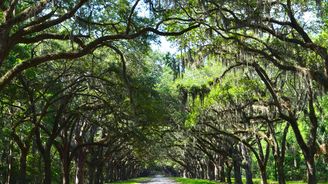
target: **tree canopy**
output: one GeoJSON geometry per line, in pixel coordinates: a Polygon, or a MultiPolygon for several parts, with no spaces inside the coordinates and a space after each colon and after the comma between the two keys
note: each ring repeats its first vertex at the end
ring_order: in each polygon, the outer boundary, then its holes
{"type": "Polygon", "coordinates": [[[115,1],[93,0],[42,0],[38,1],[22,0],[0,0],[0,183],[80,183],[105,183],[158,173],[241,184],[244,177],[247,184],[255,184],[255,178],[260,178],[262,184],[267,184],[274,180],[281,184],[296,180],[314,184],[327,181],[328,164],[328,61],[327,26],[328,2],[315,0],[215,0],[164,0],[121,0],[115,1]],[[165,52],[165,48],[155,49],[154,44],[160,44],[160,35],[171,42],[176,53],[165,52]]]}

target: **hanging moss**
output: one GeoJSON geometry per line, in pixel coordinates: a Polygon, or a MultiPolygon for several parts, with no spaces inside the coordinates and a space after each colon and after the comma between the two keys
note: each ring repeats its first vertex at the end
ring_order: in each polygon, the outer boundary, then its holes
{"type": "Polygon", "coordinates": [[[213,86],[214,82],[214,80],[209,80],[208,83],[209,86],[213,86]]]}
{"type": "Polygon", "coordinates": [[[193,103],[194,105],[194,101],[198,95],[200,90],[199,86],[197,86],[193,85],[193,87],[192,85],[189,91],[190,95],[191,93],[193,103]]]}
{"type": "Polygon", "coordinates": [[[203,84],[200,89],[199,96],[202,106],[204,104],[204,100],[206,96],[210,93],[210,89],[207,85],[203,84]]]}
{"type": "Polygon", "coordinates": [[[186,106],[188,97],[188,90],[183,86],[179,84],[180,85],[177,85],[178,90],[179,90],[181,102],[184,108],[186,106]]]}

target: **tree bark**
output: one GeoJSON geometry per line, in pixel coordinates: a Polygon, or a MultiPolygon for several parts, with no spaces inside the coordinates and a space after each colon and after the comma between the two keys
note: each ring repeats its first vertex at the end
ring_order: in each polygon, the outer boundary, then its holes
{"type": "Polygon", "coordinates": [[[233,183],[238,184],[242,184],[242,179],[240,165],[239,161],[235,160],[233,162],[234,170],[234,174],[235,182],[233,183]]]}
{"type": "Polygon", "coordinates": [[[43,153],[44,169],[44,184],[51,184],[52,180],[51,179],[51,160],[50,149],[48,149],[43,153]]]}
{"type": "Polygon", "coordinates": [[[231,178],[231,176],[232,166],[228,166],[231,164],[227,164],[227,173],[226,171],[227,175],[227,183],[230,184],[232,183],[231,178]]]}
{"type": "Polygon", "coordinates": [[[25,184],[27,183],[26,178],[26,174],[27,160],[27,156],[28,152],[23,150],[21,150],[20,163],[20,173],[19,182],[17,183],[21,184],[25,184]]]}
{"type": "Polygon", "coordinates": [[[268,184],[267,180],[267,176],[266,167],[264,166],[265,167],[261,166],[259,167],[260,171],[261,179],[261,184],[268,184]]]}
{"type": "Polygon", "coordinates": [[[76,161],[77,162],[76,175],[75,180],[75,184],[84,184],[84,170],[85,158],[85,154],[82,147],[81,150],[78,154],[76,161]]]}
{"type": "Polygon", "coordinates": [[[12,142],[10,141],[9,149],[8,162],[8,166],[7,177],[6,184],[8,184],[12,183],[13,169],[13,153],[12,146],[12,142]]]}
{"type": "Polygon", "coordinates": [[[62,180],[63,184],[69,184],[70,180],[70,162],[68,158],[63,158],[62,163],[62,168],[63,178],[62,180]]]}
{"type": "MultiPolygon", "coordinates": [[[[300,131],[296,120],[292,121],[290,121],[290,124],[294,132],[294,134],[299,145],[306,160],[307,174],[308,184],[316,184],[315,164],[314,159],[314,154],[311,152],[314,152],[314,150],[310,150],[303,138],[300,131]]],[[[311,145],[309,146],[313,148],[313,145],[311,145]]],[[[315,127],[311,127],[312,130],[315,127]]]]}
{"type": "Polygon", "coordinates": [[[281,146],[279,146],[276,136],[275,130],[273,125],[270,121],[268,125],[269,126],[270,132],[273,138],[273,143],[274,143],[272,147],[274,159],[275,159],[276,170],[275,175],[276,180],[278,180],[279,184],[286,184],[285,174],[284,169],[284,163],[286,147],[286,139],[288,132],[288,131],[290,124],[288,123],[286,123],[286,125],[284,129],[282,138],[281,139],[281,146]]]}
{"type": "Polygon", "coordinates": [[[276,166],[278,175],[278,180],[279,184],[286,184],[285,176],[284,167],[283,160],[280,160],[284,158],[275,158],[276,162],[276,166]]]}
{"type": "Polygon", "coordinates": [[[95,167],[94,164],[90,163],[92,164],[88,164],[88,180],[90,184],[92,184],[96,183],[96,176],[95,178],[96,172],[97,172],[95,167]]]}
{"type": "Polygon", "coordinates": [[[252,178],[252,174],[250,165],[248,164],[246,164],[245,167],[246,183],[247,184],[253,184],[252,178]]]}
{"type": "Polygon", "coordinates": [[[10,27],[6,28],[4,28],[0,29],[0,65],[1,67],[4,61],[7,57],[12,46],[9,45],[10,42],[9,41],[10,27]]]}
{"type": "Polygon", "coordinates": [[[219,169],[220,174],[219,179],[220,182],[225,182],[225,173],[224,164],[223,162],[221,166],[219,166],[220,170],[219,169]]]}
{"type": "Polygon", "coordinates": [[[104,164],[102,163],[100,163],[97,168],[95,175],[95,179],[94,177],[95,182],[93,183],[98,184],[99,184],[103,183],[103,170],[104,164]]]}
{"type": "MultiPolygon", "coordinates": [[[[310,135],[308,139],[308,146],[309,148],[306,155],[305,154],[307,169],[308,184],[315,184],[317,183],[316,178],[316,173],[314,155],[316,151],[317,130],[318,128],[318,121],[315,108],[314,101],[315,98],[312,89],[312,83],[309,79],[309,97],[310,95],[309,102],[309,112],[308,116],[311,123],[310,126],[310,135]]],[[[328,63],[328,60],[326,60],[326,63],[328,63]]],[[[328,59],[328,57],[325,58],[328,59]]]]}
{"type": "Polygon", "coordinates": [[[208,179],[211,180],[215,180],[215,166],[213,162],[214,161],[208,161],[208,165],[207,163],[208,167],[207,169],[208,173],[207,171],[208,175],[207,173],[208,176],[208,179]]]}
{"type": "Polygon", "coordinates": [[[249,156],[248,152],[244,144],[241,144],[241,149],[243,158],[247,161],[246,162],[244,165],[245,172],[246,176],[246,184],[253,184],[252,178],[251,165],[251,160],[249,156]]]}
{"type": "Polygon", "coordinates": [[[307,171],[308,184],[315,184],[317,183],[316,179],[316,175],[315,164],[314,156],[310,156],[310,157],[306,159],[307,171]]]}

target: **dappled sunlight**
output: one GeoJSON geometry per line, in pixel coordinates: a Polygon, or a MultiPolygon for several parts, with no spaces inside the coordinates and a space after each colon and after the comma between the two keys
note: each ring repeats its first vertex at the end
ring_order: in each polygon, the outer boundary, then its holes
{"type": "Polygon", "coordinates": [[[318,0],[70,0],[7,0],[0,2],[0,183],[9,184],[43,183],[82,184],[224,184],[289,184],[293,183],[322,184],[328,180],[328,1],[318,0]]]}

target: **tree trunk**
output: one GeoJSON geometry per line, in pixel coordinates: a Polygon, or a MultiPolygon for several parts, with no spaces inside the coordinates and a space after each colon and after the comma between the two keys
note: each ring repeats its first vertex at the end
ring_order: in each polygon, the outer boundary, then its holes
{"type": "Polygon", "coordinates": [[[212,161],[208,161],[207,167],[208,165],[207,172],[208,173],[207,176],[210,181],[211,180],[215,180],[215,166],[213,162],[212,161]]]}
{"type": "Polygon", "coordinates": [[[220,170],[218,170],[219,174],[219,181],[221,182],[225,182],[225,171],[224,162],[222,158],[220,158],[219,161],[218,169],[220,170]]]}
{"type": "MultiPolygon", "coordinates": [[[[310,134],[308,140],[308,146],[309,148],[306,155],[305,154],[307,169],[307,173],[308,183],[311,184],[316,184],[316,173],[314,156],[316,148],[317,133],[318,125],[318,119],[317,119],[315,107],[314,103],[315,98],[312,89],[312,84],[313,83],[309,82],[309,92],[310,96],[309,101],[309,114],[308,114],[310,122],[311,122],[310,127],[310,134]]],[[[328,61],[326,57],[326,64],[328,64],[328,61]]]]}
{"type": "Polygon", "coordinates": [[[227,163],[227,183],[230,184],[232,183],[231,178],[231,174],[232,168],[230,165],[229,167],[227,163]]]}
{"type": "Polygon", "coordinates": [[[24,184],[28,183],[26,181],[26,173],[27,161],[26,157],[27,159],[27,151],[21,150],[20,163],[20,173],[19,182],[17,183],[24,184]]]}
{"type": "Polygon", "coordinates": [[[1,28],[0,31],[0,41],[1,39],[0,44],[0,65],[2,65],[4,61],[7,57],[12,46],[9,44],[10,42],[9,40],[10,28],[6,27],[8,28],[1,28]]]}
{"type": "Polygon", "coordinates": [[[245,167],[246,180],[246,184],[253,184],[252,178],[252,174],[250,165],[246,164],[245,167]]]}
{"type": "Polygon", "coordinates": [[[267,180],[267,176],[266,167],[265,166],[261,166],[259,167],[260,171],[261,179],[261,184],[268,184],[267,180]]]}
{"type": "Polygon", "coordinates": [[[12,183],[13,167],[13,153],[12,146],[12,142],[10,141],[9,145],[9,149],[8,162],[8,166],[7,179],[6,184],[8,184],[12,183]]]}
{"type": "Polygon", "coordinates": [[[219,181],[221,182],[225,182],[225,172],[224,165],[222,166],[220,166],[220,174],[219,181]]]}
{"type": "Polygon", "coordinates": [[[273,143],[274,143],[272,147],[273,154],[275,161],[275,179],[278,180],[279,184],[286,184],[284,168],[284,163],[286,148],[286,139],[288,132],[290,124],[288,123],[286,123],[286,125],[284,129],[282,138],[281,139],[281,146],[279,146],[276,136],[275,130],[273,125],[270,121],[268,124],[268,125],[270,129],[270,132],[273,138],[273,143]]]}
{"type": "Polygon", "coordinates": [[[217,163],[213,166],[215,166],[214,169],[214,180],[219,180],[219,167],[217,163]]]}
{"type": "Polygon", "coordinates": [[[69,159],[67,158],[63,158],[62,163],[62,170],[63,176],[62,180],[63,184],[69,184],[70,180],[70,166],[69,159]]]}
{"type": "Polygon", "coordinates": [[[278,180],[279,184],[286,184],[285,176],[284,167],[283,161],[279,160],[284,158],[276,158],[276,165],[278,176],[278,180]]]}
{"type": "Polygon", "coordinates": [[[246,184],[253,184],[252,177],[251,166],[252,162],[251,164],[251,158],[250,158],[247,150],[245,146],[246,145],[241,144],[241,149],[244,160],[246,160],[246,164],[245,162],[244,166],[246,177],[246,184]]]}
{"type": "Polygon", "coordinates": [[[308,184],[315,184],[317,183],[316,178],[316,174],[315,165],[314,156],[310,156],[312,157],[306,159],[307,170],[307,174],[308,184]]]}
{"type": "Polygon", "coordinates": [[[242,184],[242,179],[240,165],[239,161],[234,160],[233,162],[234,168],[234,172],[235,182],[233,183],[238,184],[242,184]]]}
{"type": "Polygon", "coordinates": [[[43,155],[44,167],[44,184],[51,184],[51,162],[50,149],[47,149],[47,151],[45,151],[43,155]]]}
{"type": "Polygon", "coordinates": [[[95,167],[93,163],[89,164],[88,165],[88,177],[89,177],[88,179],[90,184],[95,184],[96,182],[95,173],[97,172],[95,167]]]}
{"type": "MultiPolygon", "coordinates": [[[[290,121],[290,124],[294,132],[294,134],[299,145],[306,160],[307,174],[308,184],[316,184],[315,165],[314,158],[314,154],[311,154],[314,150],[309,149],[314,147],[315,147],[314,145],[310,145],[310,148],[307,145],[304,140],[297,124],[297,122],[295,119],[294,121],[290,121]]],[[[316,131],[312,130],[318,127],[311,127],[311,131],[315,131],[314,132],[316,131]]],[[[317,135],[311,135],[312,139],[315,139],[315,136],[317,135]]],[[[315,144],[315,142],[312,143],[315,144]]],[[[314,134],[316,133],[311,133],[314,134]]]]}
{"type": "Polygon", "coordinates": [[[77,161],[77,166],[76,171],[75,184],[84,184],[84,168],[85,158],[85,154],[82,148],[81,150],[78,154],[77,161]]]}

